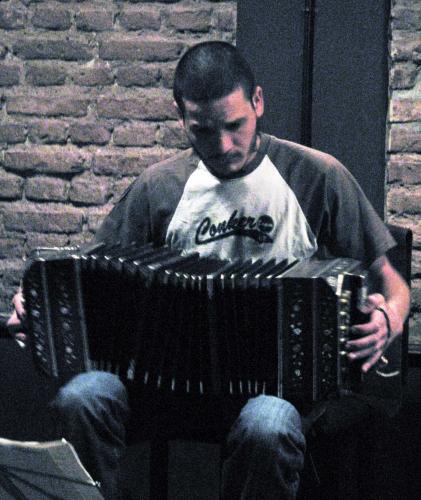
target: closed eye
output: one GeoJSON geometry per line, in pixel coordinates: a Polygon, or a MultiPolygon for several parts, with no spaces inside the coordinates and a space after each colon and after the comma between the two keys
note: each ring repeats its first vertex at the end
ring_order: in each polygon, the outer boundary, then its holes
{"type": "Polygon", "coordinates": [[[213,130],[209,127],[192,127],[192,129],[191,129],[194,135],[198,136],[202,136],[204,135],[208,136],[212,134],[213,132],[213,130]]]}
{"type": "Polygon", "coordinates": [[[239,130],[243,123],[243,121],[242,120],[238,120],[238,121],[227,123],[225,127],[227,131],[232,132],[239,130]]]}

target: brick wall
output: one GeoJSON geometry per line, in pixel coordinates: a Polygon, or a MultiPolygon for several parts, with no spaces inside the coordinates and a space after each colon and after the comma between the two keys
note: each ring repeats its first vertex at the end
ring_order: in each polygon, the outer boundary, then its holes
{"type": "Polygon", "coordinates": [[[414,0],[395,0],[392,7],[390,57],[390,87],[391,97],[389,110],[388,153],[388,184],[387,205],[389,221],[412,229],[414,234],[414,244],[412,268],[413,282],[413,295],[410,325],[411,329],[410,342],[421,346],[421,69],[421,2],[414,0]]]}
{"type": "MultiPolygon", "coordinates": [[[[177,124],[171,97],[171,78],[176,61],[187,46],[205,39],[235,40],[236,1],[174,0],[161,1],[63,0],[59,1],[11,0],[0,2],[0,229],[0,312],[8,310],[11,296],[21,274],[22,256],[35,246],[75,244],[89,239],[102,218],[125,188],[143,168],[185,146],[185,139],[177,124]]],[[[387,207],[390,221],[413,229],[415,237],[413,271],[412,340],[421,342],[421,3],[414,0],[394,0],[391,24],[391,99],[389,119],[387,207]]]]}
{"type": "Polygon", "coordinates": [[[185,147],[186,141],[178,126],[171,93],[173,69],[181,53],[189,46],[202,40],[212,39],[235,40],[236,1],[175,0],[153,1],[71,0],[51,1],[29,0],[0,1],[0,313],[9,310],[10,299],[21,275],[22,257],[35,246],[78,244],[89,239],[101,220],[131,181],[148,165],[185,147]]]}

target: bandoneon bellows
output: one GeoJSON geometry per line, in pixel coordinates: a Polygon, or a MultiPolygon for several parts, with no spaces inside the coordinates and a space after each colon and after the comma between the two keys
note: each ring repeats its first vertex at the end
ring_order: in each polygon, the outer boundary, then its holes
{"type": "Polygon", "coordinates": [[[350,325],[361,321],[358,307],[366,288],[365,272],[358,261],[346,258],[293,262],[230,262],[201,257],[197,254],[184,255],[167,247],[157,248],[147,245],[140,248],[97,249],[84,253],[74,249],[37,249],[29,259],[23,282],[29,330],[36,365],[48,374],[64,382],[77,373],[91,369],[113,371],[125,381],[133,381],[143,391],[159,391],[198,396],[249,397],[265,393],[279,396],[298,404],[316,402],[342,392],[358,391],[362,380],[358,364],[348,363],[344,346],[351,334],[350,325]]]}

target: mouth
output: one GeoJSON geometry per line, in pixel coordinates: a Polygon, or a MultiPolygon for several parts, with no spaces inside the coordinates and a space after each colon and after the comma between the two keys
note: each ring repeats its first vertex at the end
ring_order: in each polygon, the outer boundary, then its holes
{"type": "Polygon", "coordinates": [[[231,153],[231,154],[212,156],[205,159],[205,163],[208,163],[214,166],[226,167],[236,163],[241,159],[241,155],[238,153],[231,153]]]}

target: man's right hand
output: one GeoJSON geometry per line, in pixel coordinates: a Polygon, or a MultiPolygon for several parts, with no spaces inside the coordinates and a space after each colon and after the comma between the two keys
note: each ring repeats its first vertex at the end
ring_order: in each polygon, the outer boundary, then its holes
{"type": "Polygon", "coordinates": [[[25,343],[26,339],[26,335],[23,331],[23,324],[25,320],[26,316],[25,308],[24,304],[24,300],[21,288],[19,288],[17,292],[12,299],[12,303],[14,307],[14,311],[13,312],[7,321],[7,327],[12,336],[14,336],[16,340],[25,343]]]}

